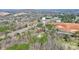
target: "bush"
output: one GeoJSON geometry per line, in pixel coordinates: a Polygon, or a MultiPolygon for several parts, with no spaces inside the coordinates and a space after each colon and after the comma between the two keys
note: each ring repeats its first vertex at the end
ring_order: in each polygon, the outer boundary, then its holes
{"type": "Polygon", "coordinates": [[[42,45],[47,42],[48,39],[46,34],[45,33],[40,35],[42,36],[39,38],[38,39],[40,44],[41,42],[41,46],[42,45]]]}
{"type": "Polygon", "coordinates": [[[42,23],[38,23],[37,26],[38,27],[42,27],[44,25],[42,23]]]}
{"type": "Polygon", "coordinates": [[[51,30],[53,25],[49,24],[46,24],[46,28],[49,30],[51,30]]]}

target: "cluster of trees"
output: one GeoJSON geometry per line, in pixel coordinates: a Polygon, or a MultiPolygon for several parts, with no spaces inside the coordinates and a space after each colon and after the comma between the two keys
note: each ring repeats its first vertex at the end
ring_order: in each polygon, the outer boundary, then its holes
{"type": "Polygon", "coordinates": [[[63,15],[58,15],[58,17],[60,17],[62,22],[74,22],[76,18],[76,15],[72,14],[65,14],[63,15]]]}

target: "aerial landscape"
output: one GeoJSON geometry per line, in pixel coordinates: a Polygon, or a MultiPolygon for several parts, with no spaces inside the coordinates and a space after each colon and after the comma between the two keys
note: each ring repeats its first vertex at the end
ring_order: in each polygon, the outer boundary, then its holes
{"type": "Polygon", "coordinates": [[[79,9],[0,9],[0,50],[79,50],[79,9]]]}

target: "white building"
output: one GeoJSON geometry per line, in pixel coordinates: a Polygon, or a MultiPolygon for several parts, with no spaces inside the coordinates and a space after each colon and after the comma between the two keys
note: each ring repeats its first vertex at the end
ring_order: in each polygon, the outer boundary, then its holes
{"type": "Polygon", "coordinates": [[[44,25],[48,23],[55,22],[61,22],[61,18],[56,17],[52,18],[50,18],[42,17],[42,22],[44,25]]]}
{"type": "Polygon", "coordinates": [[[42,17],[42,21],[45,26],[46,23],[46,18],[44,17],[42,17]]]}

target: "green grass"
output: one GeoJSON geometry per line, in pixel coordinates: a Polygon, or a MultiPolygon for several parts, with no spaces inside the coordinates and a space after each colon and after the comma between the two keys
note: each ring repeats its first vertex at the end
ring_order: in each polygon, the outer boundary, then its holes
{"type": "Polygon", "coordinates": [[[0,26],[0,32],[6,32],[10,30],[8,26],[0,26]]]}
{"type": "Polygon", "coordinates": [[[18,44],[20,45],[16,44],[11,47],[7,48],[7,50],[28,50],[30,48],[29,45],[30,44],[18,44]]]}

